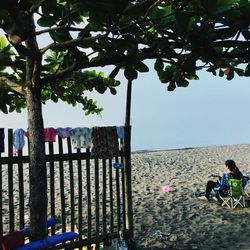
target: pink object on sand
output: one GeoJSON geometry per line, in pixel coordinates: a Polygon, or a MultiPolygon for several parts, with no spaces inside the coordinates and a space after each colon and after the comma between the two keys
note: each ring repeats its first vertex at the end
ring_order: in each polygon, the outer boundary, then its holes
{"type": "Polygon", "coordinates": [[[164,193],[168,193],[170,190],[169,186],[168,185],[164,185],[162,188],[162,190],[164,193]]]}

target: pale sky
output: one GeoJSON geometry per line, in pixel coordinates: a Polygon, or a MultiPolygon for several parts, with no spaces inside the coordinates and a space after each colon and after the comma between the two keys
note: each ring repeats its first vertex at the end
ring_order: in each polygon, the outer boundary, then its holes
{"type": "MultiPolygon", "coordinates": [[[[190,82],[189,88],[178,88],[173,92],[168,92],[165,85],[159,81],[153,69],[150,72],[141,74],[138,79],[134,81],[132,92],[132,112],[131,116],[132,132],[132,150],[149,150],[168,149],[188,147],[208,146],[232,144],[246,144],[250,143],[250,116],[249,112],[250,102],[250,85],[249,78],[243,78],[235,77],[233,81],[228,81],[224,78],[216,77],[210,73],[202,72],[199,74],[200,80],[190,82]]],[[[100,118],[97,115],[85,116],[80,107],[74,107],[61,103],[49,103],[43,106],[44,123],[45,127],[72,127],[85,126],[89,127],[98,126],[119,126],[124,124],[125,115],[126,93],[126,80],[120,75],[121,85],[116,96],[107,93],[103,95],[91,93],[92,97],[98,100],[98,103],[105,109],[100,118]]],[[[12,114],[6,115],[0,112],[0,127],[11,128],[27,128],[27,113],[25,111],[20,114],[12,114]]]]}

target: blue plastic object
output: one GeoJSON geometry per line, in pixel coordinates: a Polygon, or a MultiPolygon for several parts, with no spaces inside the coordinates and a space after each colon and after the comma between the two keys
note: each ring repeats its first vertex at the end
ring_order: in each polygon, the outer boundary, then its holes
{"type": "Polygon", "coordinates": [[[49,236],[45,238],[44,239],[29,243],[26,244],[21,247],[14,249],[17,250],[29,250],[44,249],[49,247],[54,246],[60,243],[67,242],[65,241],[72,240],[78,238],[78,234],[74,232],[68,232],[61,234],[57,235],[49,236]]]}
{"type": "Polygon", "coordinates": [[[117,169],[121,169],[119,170],[123,169],[123,164],[121,163],[114,163],[112,164],[113,168],[117,169]]]}

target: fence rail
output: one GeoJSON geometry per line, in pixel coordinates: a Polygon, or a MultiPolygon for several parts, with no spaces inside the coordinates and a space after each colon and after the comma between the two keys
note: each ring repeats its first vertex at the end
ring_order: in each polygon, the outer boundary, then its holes
{"type": "MultiPolygon", "coordinates": [[[[56,142],[46,142],[46,158],[48,194],[48,217],[53,216],[57,216],[59,223],[54,227],[50,229],[52,234],[69,231],[77,231],[79,234],[79,241],[74,245],[81,246],[100,242],[106,239],[116,237],[121,229],[125,229],[125,211],[124,174],[123,170],[113,168],[113,163],[123,163],[124,159],[124,154],[122,148],[120,148],[120,156],[107,159],[92,159],[90,149],[73,149],[71,146],[70,138],[63,139],[59,137],[56,142]]],[[[16,155],[13,155],[13,130],[8,128],[7,139],[7,153],[0,155],[0,235],[23,228],[29,224],[29,166],[28,145],[25,145],[24,149],[18,151],[16,155]]]]}

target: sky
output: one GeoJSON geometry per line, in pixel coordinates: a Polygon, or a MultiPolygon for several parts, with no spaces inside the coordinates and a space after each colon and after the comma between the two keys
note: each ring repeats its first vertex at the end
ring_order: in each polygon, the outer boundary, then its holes
{"type": "MultiPolygon", "coordinates": [[[[215,76],[205,71],[199,73],[199,80],[191,81],[189,86],[185,88],[178,88],[172,92],[167,91],[167,85],[160,82],[152,66],[150,66],[150,72],[146,73],[140,73],[138,79],[133,82],[132,91],[131,117],[132,133],[132,151],[174,149],[181,148],[211,146],[237,144],[246,144],[250,143],[250,83],[249,78],[235,77],[233,80],[229,81],[224,77],[215,76]]],[[[86,116],[80,106],[75,107],[59,102],[57,104],[50,102],[43,106],[44,127],[68,127],[118,126],[124,125],[126,100],[126,81],[121,73],[118,77],[122,84],[117,88],[117,95],[114,96],[108,93],[102,95],[95,93],[87,94],[98,101],[98,104],[104,108],[104,110],[101,117],[96,115],[86,116]]],[[[13,113],[6,115],[0,112],[0,127],[9,128],[27,128],[27,112],[25,110],[20,114],[13,113]]],[[[110,69],[99,69],[108,73],[110,69]]]]}

